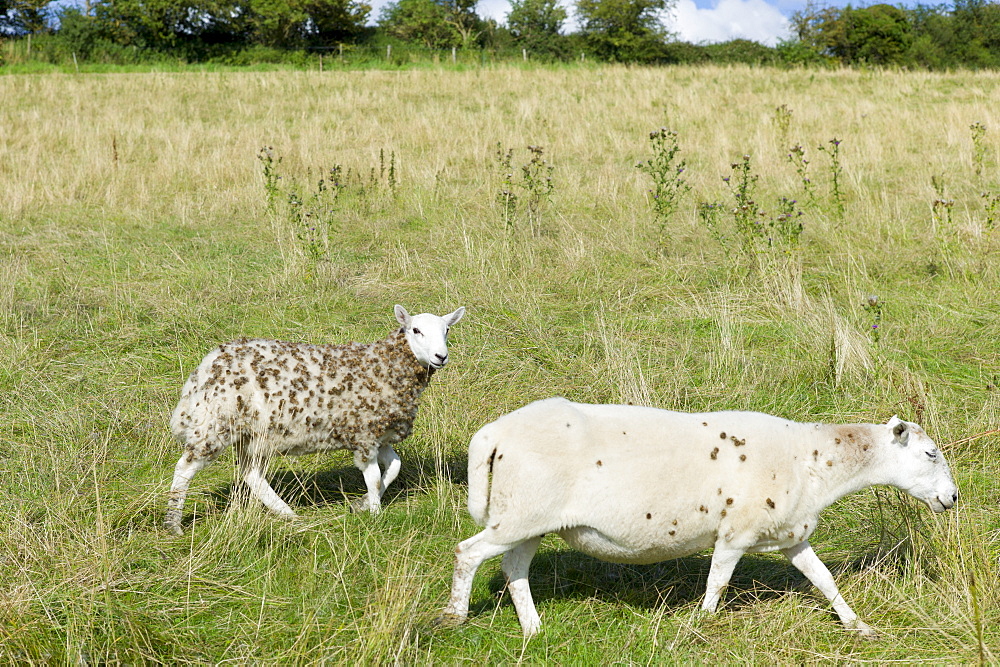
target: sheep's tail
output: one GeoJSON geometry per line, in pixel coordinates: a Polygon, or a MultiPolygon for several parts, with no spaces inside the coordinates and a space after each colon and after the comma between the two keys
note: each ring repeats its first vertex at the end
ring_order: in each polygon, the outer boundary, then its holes
{"type": "Polygon", "coordinates": [[[497,442],[491,435],[491,425],[487,424],[475,434],[470,442],[468,464],[468,510],[473,519],[480,525],[485,526],[487,521],[490,493],[490,475],[496,450],[497,442]]]}

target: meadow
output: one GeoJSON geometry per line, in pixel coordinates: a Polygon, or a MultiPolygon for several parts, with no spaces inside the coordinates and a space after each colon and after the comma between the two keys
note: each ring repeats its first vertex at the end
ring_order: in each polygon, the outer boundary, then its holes
{"type": "Polygon", "coordinates": [[[1000,374],[1000,74],[590,66],[551,68],[503,67],[359,72],[174,72],[0,75],[0,511],[0,663],[553,663],[557,664],[885,662],[971,663],[1000,661],[1000,374]],[[901,493],[881,487],[850,496],[827,510],[812,542],[851,605],[882,637],[868,642],[843,630],[825,599],[780,555],[744,556],[717,615],[696,613],[708,570],[708,554],[644,567],[599,563],[548,535],[532,565],[531,582],[544,630],[525,643],[496,560],[485,563],[476,579],[469,622],[452,630],[432,624],[448,597],[455,544],[478,531],[465,510],[465,458],[468,439],[483,424],[534,399],[554,395],[590,402],[631,402],[682,410],[748,409],[805,421],[884,422],[894,415],[921,423],[945,451],[962,494],[954,510],[938,515],[901,493]],[[426,390],[412,436],[399,447],[404,467],[377,517],[348,510],[365,485],[344,453],[277,460],[269,478],[301,518],[286,522],[246,499],[230,453],[194,478],[181,538],[161,530],[170,475],[181,450],[167,427],[182,384],[205,353],[220,342],[254,336],[313,342],[374,341],[392,330],[395,302],[414,312],[468,311],[450,336],[451,361],[426,390]]]}

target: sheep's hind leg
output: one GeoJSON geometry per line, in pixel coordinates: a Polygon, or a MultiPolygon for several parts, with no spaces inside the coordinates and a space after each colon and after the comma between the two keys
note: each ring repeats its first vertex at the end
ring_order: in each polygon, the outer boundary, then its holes
{"type": "Polygon", "coordinates": [[[210,463],[212,459],[195,457],[192,451],[186,451],[179,460],[175,467],[174,475],[169,494],[166,514],[164,520],[164,528],[177,535],[182,535],[181,522],[183,511],[183,507],[191,480],[196,473],[210,463]]]}
{"type": "Polygon", "coordinates": [[[541,541],[541,537],[536,537],[523,542],[504,554],[501,567],[507,579],[509,590],[525,637],[531,637],[541,629],[541,622],[534,604],[528,580],[528,571],[530,563],[541,541]]]}
{"type": "MultiPolygon", "coordinates": [[[[436,620],[437,624],[443,626],[457,625],[465,621],[468,615],[473,579],[478,567],[487,559],[504,553],[520,545],[517,544],[496,544],[486,538],[486,530],[458,544],[455,550],[456,555],[452,589],[448,605],[436,620]]],[[[519,564],[515,559],[511,566],[519,564]]]]}
{"type": "Polygon", "coordinates": [[[282,516],[295,517],[294,511],[277,495],[264,476],[261,462],[255,460],[243,467],[243,479],[253,494],[271,511],[282,516]]]}
{"type": "Polygon", "coordinates": [[[810,542],[806,541],[781,551],[792,564],[804,574],[827,598],[831,603],[845,627],[856,632],[867,638],[876,638],[877,634],[872,628],[860,620],[857,615],[846,602],[840,593],[833,578],[828,569],[813,551],[810,542]]]}

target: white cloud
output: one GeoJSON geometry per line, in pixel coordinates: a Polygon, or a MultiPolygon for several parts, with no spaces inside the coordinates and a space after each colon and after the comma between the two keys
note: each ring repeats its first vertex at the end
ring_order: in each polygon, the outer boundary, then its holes
{"type": "Polygon", "coordinates": [[[508,0],[480,0],[476,6],[476,13],[483,18],[492,18],[496,20],[500,23],[505,23],[507,14],[510,10],[510,4],[508,0]]]}
{"type": "Polygon", "coordinates": [[[720,42],[738,38],[753,40],[773,47],[779,39],[787,37],[789,33],[789,21],[776,7],[762,0],[720,0],[711,8],[698,8],[693,0],[678,0],[672,12],[672,20],[668,22],[668,27],[677,34],[680,40],[694,43],[707,42],[720,42]]]}

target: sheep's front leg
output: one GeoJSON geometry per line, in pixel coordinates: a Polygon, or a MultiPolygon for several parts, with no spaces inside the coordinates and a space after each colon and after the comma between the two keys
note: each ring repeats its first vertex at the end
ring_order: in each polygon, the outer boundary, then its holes
{"type": "Polygon", "coordinates": [[[380,500],[382,492],[382,478],[378,462],[377,449],[370,451],[356,451],[354,455],[354,463],[362,472],[365,481],[367,492],[362,501],[351,506],[354,511],[367,510],[374,514],[378,513],[381,508],[380,500]]]}
{"type": "Polygon", "coordinates": [[[165,529],[177,535],[183,534],[180,524],[182,519],[183,507],[190,482],[195,474],[210,463],[210,459],[197,457],[191,452],[185,452],[176,465],[173,479],[170,490],[164,524],[165,529]]]}
{"type": "Polygon", "coordinates": [[[796,568],[806,576],[824,595],[831,603],[845,627],[850,630],[857,631],[863,636],[869,638],[877,638],[877,633],[869,626],[860,620],[857,615],[842,597],[831,574],[825,565],[814,552],[808,540],[781,551],[796,568]]]}
{"type": "Polygon", "coordinates": [[[401,459],[395,451],[390,445],[383,445],[378,452],[378,461],[384,471],[381,478],[381,495],[384,495],[387,488],[398,476],[401,466],[401,459]]]}
{"type": "Polygon", "coordinates": [[[518,545],[496,544],[486,538],[486,530],[460,543],[455,550],[456,555],[452,589],[448,604],[436,621],[438,625],[448,626],[457,625],[465,621],[468,615],[473,579],[478,568],[483,561],[506,552],[518,545]]]}
{"type": "Polygon", "coordinates": [[[744,553],[744,550],[734,548],[728,545],[720,538],[717,542],[714,549],[706,588],[706,592],[701,610],[715,613],[723,591],[728,584],[737,563],[744,553]]]}

